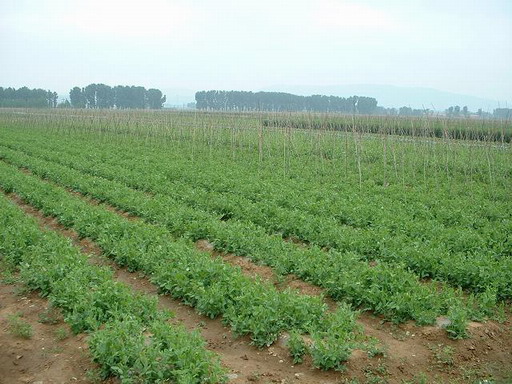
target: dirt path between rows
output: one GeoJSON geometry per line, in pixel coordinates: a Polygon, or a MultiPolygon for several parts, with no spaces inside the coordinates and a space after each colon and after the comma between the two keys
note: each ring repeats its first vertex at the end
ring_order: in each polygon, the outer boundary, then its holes
{"type": "Polygon", "coordinates": [[[93,372],[96,367],[89,358],[85,334],[73,335],[69,328],[57,314],[48,311],[48,301],[39,297],[36,293],[24,292],[20,285],[9,285],[1,283],[0,288],[0,384],[6,384],[29,383],[36,384],[90,383],[88,371],[93,372]],[[33,335],[29,338],[20,337],[11,327],[13,321],[17,324],[23,323],[29,324],[33,335]],[[13,320],[11,316],[17,316],[17,320],[13,320]]]}

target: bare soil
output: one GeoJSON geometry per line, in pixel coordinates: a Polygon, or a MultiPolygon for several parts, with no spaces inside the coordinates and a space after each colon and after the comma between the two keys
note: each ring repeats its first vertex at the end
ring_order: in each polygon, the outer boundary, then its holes
{"type": "Polygon", "coordinates": [[[0,284],[0,384],[29,383],[89,383],[87,372],[96,368],[88,355],[88,349],[85,334],[73,335],[60,316],[55,324],[41,323],[40,315],[46,313],[48,309],[48,302],[40,297],[35,293],[20,292],[21,286],[0,284]],[[9,316],[20,315],[19,320],[29,324],[34,334],[29,338],[23,338],[13,333],[10,327],[9,316]],[[61,341],[58,332],[65,332],[68,336],[61,341]]]}
{"type": "MultiPolygon", "coordinates": [[[[209,349],[217,353],[229,373],[230,383],[301,383],[322,384],[347,382],[351,379],[357,379],[359,383],[401,383],[426,378],[428,383],[472,383],[479,379],[492,378],[498,383],[512,383],[512,318],[509,313],[505,322],[501,324],[493,321],[470,324],[471,338],[459,341],[450,340],[441,327],[418,327],[410,323],[398,325],[387,323],[367,312],[362,313],[358,320],[365,334],[379,339],[385,350],[385,354],[371,357],[366,352],[359,350],[354,351],[344,372],[323,372],[312,367],[311,362],[307,360],[302,365],[294,365],[285,348],[286,335],[269,348],[258,349],[251,345],[248,338],[235,338],[219,319],[212,319],[199,315],[192,309],[166,295],[158,297],[160,307],[171,310],[176,316],[174,321],[184,324],[188,329],[198,329],[207,343],[209,349]]],[[[5,332],[3,308],[15,303],[20,309],[28,306],[12,293],[12,287],[1,286],[0,293],[2,299],[0,313],[2,332],[0,336],[0,383],[9,383],[42,381],[48,383],[86,382],[84,371],[94,366],[87,360],[84,335],[69,339],[70,347],[65,349],[55,358],[59,365],[43,360],[41,348],[56,344],[49,334],[41,337],[40,343],[47,342],[48,346],[34,342],[38,337],[40,329],[50,326],[40,324],[34,327],[34,340],[25,341],[17,339],[5,332]],[[23,359],[23,369],[13,364],[13,359],[20,364],[23,359]],[[36,376],[46,369],[46,376],[36,376]],[[58,367],[58,372],[51,370],[52,365],[58,367]]],[[[46,217],[14,195],[8,196],[30,215],[36,217],[42,228],[58,231],[68,237],[86,253],[91,255],[91,262],[110,265],[114,269],[116,278],[137,290],[152,295],[158,294],[157,288],[144,276],[118,267],[102,256],[101,250],[90,239],[80,239],[75,232],[62,227],[56,219],[46,217]]],[[[203,240],[195,244],[198,248],[241,268],[249,276],[257,276],[269,281],[280,289],[291,287],[305,294],[322,295],[322,289],[306,283],[291,275],[283,281],[277,278],[270,268],[252,263],[249,259],[233,255],[214,252],[211,245],[203,240]]],[[[46,302],[30,294],[31,300],[38,300],[40,310],[44,308],[46,302]]],[[[9,309],[10,313],[18,311],[16,306],[9,309]]],[[[332,301],[325,299],[330,306],[336,305],[332,301]]]]}

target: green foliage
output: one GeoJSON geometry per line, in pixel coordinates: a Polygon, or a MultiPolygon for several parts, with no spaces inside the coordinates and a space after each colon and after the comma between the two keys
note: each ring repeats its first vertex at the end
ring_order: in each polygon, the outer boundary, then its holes
{"type": "Polygon", "coordinates": [[[293,332],[289,334],[289,338],[287,342],[287,346],[290,352],[290,356],[292,357],[294,364],[299,364],[303,362],[303,358],[307,351],[307,346],[302,336],[297,332],[293,332]]]}
{"type": "Polygon", "coordinates": [[[387,365],[384,363],[379,361],[378,364],[371,364],[367,366],[364,370],[365,375],[367,384],[384,384],[389,383],[385,376],[389,375],[387,365]]]}
{"type": "Polygon", "coordinates": [[[14,287],[13,292],[15,296],[24,297],[26,296],[30,293],[30,289],[25,285],[19,284],[14,287]]]}
{"type": "MultiPolygon", "coordinates": [[[[19,282],[19,276],[17,276],[15,267],[8,261],[2,253],[6,251],[5,247],[0,244],[0,283],[8,285],[13,285],[19,282]]],[[[3,237],[5,238],[1,240],[7,241],[7,237],[3,237]]]]}
{"type": "Polygon", "coordinates": [[[85,376],[88,381],[93,384],[101,384],[104,380],[102,379],[102,375],[101,370],[97,369],[89,369],[88,371],[87,369],[85,376]]]}
{"type": "Polygon", "coordinates": [[[448,316],[450,323],[446,327],[449,337],[453,339],[463,339],[469,337],[467,330],[468,315],[466,309],[459,306],[454,306],[449,309],[448,316]]]}
{"type": "Polygon", "coordinates": [[[340,306],[336,311],[331,313],[323,319],[323,327],[312,332],[312,344],[309,349],[315,366],[324,370],[332,369],[341,370],[345,370],[344,362],[346,362],[350,356],[354,338],[354,334],[352,330],[355,326],[355,316],[347,316],[349,309],[345,306],[340,306]]]}
{"type": "Polygon", "coordinates": [[[63,327],[60,327],[56,329],[54,333],[55,335],[56,340],[59,341],[65,340],[69,335],[67,330],[63,327]]]}
{"type": "MultiPolygon", "coordinates": [[[[306,116],[300,113],[294,116],[281,116],[264,119],[262,123],[266,127],[288,127],[307,130],[353,132],[407,136],[411,136],[415,138],[445,138],[480,141],[481,140],[511,143],[512,139],[512,134],[510,130],[504,131],[491,124],[483,124],[479,121],[460,121],[456,119],[443,121],[443,124],[433,124],[425,126],[430,121],[417,118],[404,119],[397,130],[397,124],[385,124],[380,118],[367,119],[358,118],[358,124],[354,124],[353,117],[331,115],[327,117],[306,116]],[[418,125],[424,125],[420,129],[418,125]]],[[[428,116],[429,111],[409,108],[404,106],[399,109],[399,116],[428,116]]],[[[502,109],[507,113],[502,113],[498,110],[493,111],[495,116],[504,120],[510,120],[512,113],[510,109],[502,109]]],[[[370,114],[376,109],[369,104],[362,113],[370,114]]],[[[454,113],[453,106],[452,109],[446,111],[448,117],[458,117],[459,113],[454,113]]],[[[439,123],[435,119],[430,119],[433,123],[439,123]]],[[[468,113],[466,109],[465,116],[468,113]]]]}
{"type": "Polygon", "coordinates": [[[161,109],[166,100],[166,97],[162,95],[162,92],[158,89],[148,89],[146,92],[147,104],[150,109],[161,109]]]}
{"type": "Polygon", "coordinates": [[[30,339],[33,335],[33,329],[30,323],[23,321],[20,314],[14,314],[7,317],[8,322],[9,332],[14,336],[26,339],[30,339]]]}
{"type": "Polygon", "coordinates": [[[39,320],[38,320],[40,323],[53,325],[57,324],[61,321],[62,317],[61,313],[60,312],[57,308],[53,306],[50,306],[47,308],[39,314],[39,320]]]}
{"type": "Polygon", "coordinates": [[[338,340],[331,338],[314,338],[316,339],[310,348],[310,352],[312,357],[314,366],[323,370],[328,370],[333,369],[343,371],[345,368],[344,362],[347,361],[350,356],[350,348],[345,344],[339,344],[338,340]]]}
{"type": "MultiPolygon", "coordinates": [[[[104,375],[117,375],[125,382],[150,382],[215,383],[224,381],[223,371],[216,357],[205,349],[205,343],[197,333],[190,333],[181,327],[169,325],[167,314],[157,310],[157,299],[135,294],[126,286],[113,280],[112,270],[87,263],[87,258],[65,238],[53,232],[42,232],[36,223],[4,198],[0,197],[1,220],[0,225],[0,237],[6,238],[16,231],[21,237],[25,232],[32,241],[29,247],[19,248],[15,258],[10,258],[11,267],[18,267],[23,280],[30,289],[37,290],[49,299],[51,304],[62,311],[65,320],[74,332],[89,331],[89,348],[94,359],[100,364],[104,375]],[[143,330],[150,330],[151,342],[138,338],[143,337],[143,330]]],[[[11,316],[9,320],[10,331],[15,335],[28,338],[32,336],[32,327],[17,316],[11,316]]],[[[52,309],[42,314],[40,320],[46,323],[55,323],[55,317],[52,309]]],[[[56,338],[61,340],[68,336],[65,328],[59,328],[56,332],[56,338]]],[[[5,242],[4,251],[10,252],[19,245],[14,242],[5,242]]]]}
{"type": "Polygon", "coordinates": [[[161,109],[166,98],[159,89],[151,89],[147,90],[143,87],[137,86],[117,86],[113,87],[103,84],[90,84],[83,88],[76,86],[70,90],[70,103],[75,108],[103,109],[114,108],[120,109],[133,108],[142,109],[146,108],[155,109],[161,109]]]}
{"type": "MultiPolygon", "coordinates": [[[[144,272],[161,289],[210,317],[220,317],[238,335],[248,335],[256,346],[270,345],[282,332],[312,335],[307,350],[318,367],[339,369],[357,344],[353,310],[343,310],[331,321],[321,301],[291,292],[280,292],[265,283],[246,278],[241,271],[194,249],[192,242],[206,238],[218,252],[229,252],[269,266],[281,276],[291,274],[323,288],[328,296],[362,310],[369,310],[396,324],[413,319],[418,325],[433,324],[439,316],[449,316],[450,324],[445,328],[452,338],[466,337],[468,320],[483,321],[496,315],[512,295],[511,165],[505,137],[511,132],[508,122],[465,122],[437,119],[391,119],[310,115],[209,114],[79,111],[72,118],[60,110],[45,120],[4,111],[0,119],[0,186],[7,192],[14,192],[35,207],[97,243],[108,257],[131,270],[144,272]],[[39,177],[144,219],[131,222],[100,206],[94,208],[60,188],[40,182],[39,177]],[[26,168],[38,177],[21,176],[16,168],[26,168]],[[289,129],[298,122],[311,131],[289,129]],[[261,123],[277,118],[279,127],[261,123]]],[[[9,262],[20,266],[21,275],[31,289],[37,289],[61,307],[74,330],[94,332],[104,324],[135,320],[140,311],[144,328],[157,318],[127,300],[124,290],[103,282],[112,278],[107,271],[74,271],[74,265],[85,267],[66,251],[53,256],[51,248],[66,247],[50,239],[47,248],[31,225],[11,230],[0,214],[0,223],[5,227],[0,242],[0,252],[9,262]],[[79,285],[89,289],[77,294],[79,285]]],[[[119,88],[121,97],[133,91],[142,101],[140,89],[119,88]]],[[[100,85],[96,83],[94,103],[98,107],[100,85]]],[[[369,347],[369,354],[379,353],[379,347],[369,347]]]]}
{"type": "Polygon", "coordinates": [[[406,380],[404,380],[402,384],[429,384],[430,382],[430,380],[428,376],[423,372],[422,372],[418,374],[411,380],[404,381],[406,380]]]}
{"type": "Polygon", "coordinates": [[[18,89],[12,88],[11,87],[7,88],[0,87],[0,107],[5,108],[47,108],[45,107],[55,108],[57,105],[58,94],[49,90],[39,89],[30,89],[24,86],[18,89]]]}
{"type": "MultiPolygon", "coordinates": [[[[438,286],[420,284],[415,275],[405,270],[405,265],[400,269],[381,262],[376,267],[369,266],[358,254],[332,251],[327,255],[321,250],[313,247],[304,249],[283,242],[275,237],[269,237],[261,228],[250,223],[236,220],[219,221],[213,216],[196,208],[188,207],[162,194],[150,198],[142,192],[131,189],[117,182],[87,175],[53,163],[17,154],[18,157],[9,156],[9,161],[23,161],[23,165],[46,177],[72,187],[96,198],[107,201],[126,211],[145,217],[148,221],[162,223],[173,233],[185,235],[193,240],[206,237],[210,239],[218,250],[249,256],[254,261],[267,263],[281,273],[295,273],[301,277],[325,288],[332,297],[350,301],[355,305],[371,309],[386,316],[391,321],[402,322],[412,318],[420,325],[433,323],[438,315],[445,314],[455,295],[446,285],[440,295],[438,286]]],[[[95,164],[94,173],[102,170],[101,176],[118,178],[132,183],[142,176],[125,177],[126,169],[116,168],[115,174],[112,167],[95,164]]],[[[117,261],[133,270],[140,268],[140,258],[127,257],[135,247],[131,246],[115,257],[117,261]]],[[[213,317],[218,314],[219,309],[202,308],[204,304],[199,301],[196,306],[201,312],[213,317]]],[[[232,200],[223,199],[219,204],[229,204],[229,212],[234,212],[241,207],[247,205],[245,201],[233,206],[232,200]]],[[[143,179],[144,183],[160,190],[166,188],[166,183],[143,179]]],[[[218,299],[208,299],[209,304],[222,302],[222,292],[211,290],[211,296],[219,295],[218,299]]],[[[85,168],[88,161],[85,157],[82,161],[70,160],[73,167],[85,168]]],[[[205,201],[219,200],[213,192],[205,196],[205,201]]],[[[361,245],[361,252],[374,252],[375,248],[361,245]]],[[[282,217],[286,211],[273,207],[274,213],[279,212],[282,217]]],[[[179,183],[185,196],[192,194],[179,183]]],[[[199,196],[195,191],[192,195],[195,202],[199,196]]],[[[295,226],[306,228],[306,223],[295,226]]],[[[292,217],[295,222],[303,219],[292,217]]],[[[370,240],[366,238],[365,243],[370,245],[370,240]]],[[[342,236],[347,238],[348,232],[342,236]]],[[[359,241],[355,244],[364,244],[359,241]]]]}
{"type": "MultiPolygon", "coordinates": [[[[250,335],[253,343],[260,347],[272,344],[282,331],[296,330],[303,333],[313,330],[323,331],[324,318],[330,318],[332,328],[350,326],[343,329],[348,337],[353,337],[355,313],[347,308],[338,312],[336,319],[326,315],[327,308],[320,298],[304,296],[291,291],[279,292],[270,284],[244,276],[239,268],[235,268],[194,249],[193,245],[185,241],[175,242],[164,228],[139,222],[132,222],[101,207],[93,206],[59,188],[43,182],[33,176],[11,171],[0,163],[0,184],[6,189],[11,189],[47,214],[56,216],[63,225],[71,226],[80,234],[95,240],[105,253],[121,264],[135,270],[143,270],[161,290],[169,293],[211,317],[222,315],[224,322],[230,325],[235,335],[250,335]]],[[[20,272],[29,287],[40,290],[43,295],[55,294],[51,302],[63,309],[64,316],[74,332],[98,329],[101,324],[138,317],[145,321],[151,321],[156,303],[126,295],[124,288],[111,282],[111,272],[103,268],[87,269],[83,259],[77,263],[75,252],[69,246],[57,255],[52,252],[59,239],[40,246],[47,254],[46,259],[30,253],[26,257],[26,261],[21,267],[20,272]],[[48,270],[44,276],[37,272],[42,269],[48,270]],[[45,265],[50,261],[51,268],[45,265]]],[[[331,348],[339,354],[340,347],[333,342],[323,342],[322,352],[328,353],[331,348]]],[[[344,353],[349,354],[350,346],[346,345],[344,353]]]]}
{"type": "Polygon", "coordinates": [[[205,356],[210,357],[211,353],[205,352],[198,354],[198,350],[204,348],[204,344],[197,335],[189,336],[183,329],[169,326],[163,323],[150,323],[146,326],[136,320],[129,320],[122,322],[111,322],[103,329],[93,334],[90,341],[93,359],[103,363],[102,377],[106,378],[112,375],[119,377],[123,383],[153,382],[158,383],[170,382],[183,383],[215,383],[223,381],[224,373],[220,366],[208,364],[204,359],[205,356]]]}
{"type": "Polygon", "coordinates": [[[3,270],[0,274],[0,281],[2,284],[11,285],[15,284],[19,282],[19,278],[11,271],[6,269],[7,270],[3,270]]]}
{"type": "MultiPolygon", "coordinates": [[[[324,96],[320,95],[306,96],[301,96],[279,92],[266,92],[226,91],[212,90],[210,91],[201,91],[195,93],[196,108],[200,109],[217,110],[242,110],[265,111],[302,111],[304,110],[322,112],[337,112],[350,113],[371,114],[375,112],[377,105],[377,100],[371,97],[357,96],[353,96],[346,98],[334,96],[324,96]]],[[[267,119],[264,124],[270,125],[267,119]]]]}
{"type": "Polygon", "coordinates": [[[379,340],[372,337],[370,337],[367,342],[363,344],[363,346],[367,353],[369,357],[373,358],[374,357],[383,357],[387,356],[387,346],[382,344],[381,344],[379,340]]]}
{"type": "Polygon", "coordinates": [[[437,365],[444,366],[452,366],[454,363],[454,352],[455,352],[454,348],[448,345],[439,344],[429,347],[432,351],[434,360],[437,365]]]}

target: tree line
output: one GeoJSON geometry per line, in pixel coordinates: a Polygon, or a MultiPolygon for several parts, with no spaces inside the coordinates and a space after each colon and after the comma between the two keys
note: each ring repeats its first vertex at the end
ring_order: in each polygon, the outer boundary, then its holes
{"type": "MultiPolygon", "coordinates": [[[[437,112],[431,109],[426,108],[418,109],[412,108],[407,106],[403,106],[399,108],[389,108],[377,107],[378,111],[377,114],[382,115],[393,116],[412,117],[433,116],[437,114],[437,112]]],[[[462,107],[458,106],[452,106],[444,111],[444,115],[448,117],[469,117],[476,114],[481,117],[489,117],[484,115],[484,114],[480,108],[477,113],[469,111],[467,106],[462,107]]]]}
{"type": "Polygon", "coordinates": [[[494,117],[500,119],[504,119],[508,120],[512,119],[512,108],[496,108],[493,113],[494,117]]]}
{"type": "Polygon", "coordinates": [[[24,87],[17,89],[9,87],[7,88],[0,87],[0,107],[17,108],[44,108],[48,107],[52,108],[56,108],[58,103],[58,94],[50,90],[38,89],[29,89],[28,87],[24,87]]]}
{"type": "Polygon", "coordinates": [[[377,108],[377,100],[371,97],[353,96],[346,98],[334,96],[315,95],[309,96],[302,96],[279,92],[223,91],[215,90],[195,92],[196,109],[207,110],[257,111],[301,111],[334,112],[368,114],[373,114],[377,108]]]}
{"type": "Polygon", "coordinates": [[[480,118],[512,119],[512,109],[504,108],[500,108],[494,109],[492,113],[486,112],[480,108],[475,112],[470,111],[467,106],[461,107],[457,105],[456,106],[452,106],[445,110],[445,115],[448,117],[452,117],[456,118],[461,117],[467,118],[471,116],[476,116],[480,118]]]}
{"type": "MultiPolygon", "coordinates": [[[[480,107],[476,112],[469,110],[467,106],[462,107],[455,105],[446,109],[441,114],[449,118],[461,118],[502,119],[507,120],[512,119],[512,109],[508,108],[500,108],[494,109],[492,113],[483,111],[480,107]]],[[[378,105],[374,114],[384,116],[418,117],[433,116],[440,114],[432,109],[424,108],[426,109],[415,109],[405,106],[398,108],[385,108],[378,105]]]]}
{"type": "Polygon", "coordinates": [[[70,90],[70,103],[72,107],[77,108],[106,109],[112,108],[125,109],[161,109],[166,100],[166,96],[158,89],[146,89],[141,86],[124,86],[120,85],[113,87],[103,84],[90,84],[82,88],[76,86],[70,90]]]}

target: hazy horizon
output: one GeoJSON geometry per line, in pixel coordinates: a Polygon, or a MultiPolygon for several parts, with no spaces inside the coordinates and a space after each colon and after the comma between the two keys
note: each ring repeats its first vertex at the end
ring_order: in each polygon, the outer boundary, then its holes
{"type": "Polygon", "coordinates": [[[509,68],[512,61],[512,3],[504,0],[494,0],[483,3],[475,1],[389,1],[384,4],[375,0],[355,1],[320,0],[316,1],[272,2],[268,0],[244,3],[228,0],[188,2],[153,0],[144,2],[91,0],[86,3],[56,0],[44,2],[7,0],[0,3],[0,37],[1,59],[0,86],[48,88],[63,93],[75,85],[84,86],[90,83],[132,84],[163,89],[202,89],[272,90],[276,87],[325,87],[384,84],[400,87],[429,88],[508,103],[512,101],[512,72],[509,68]]]}

